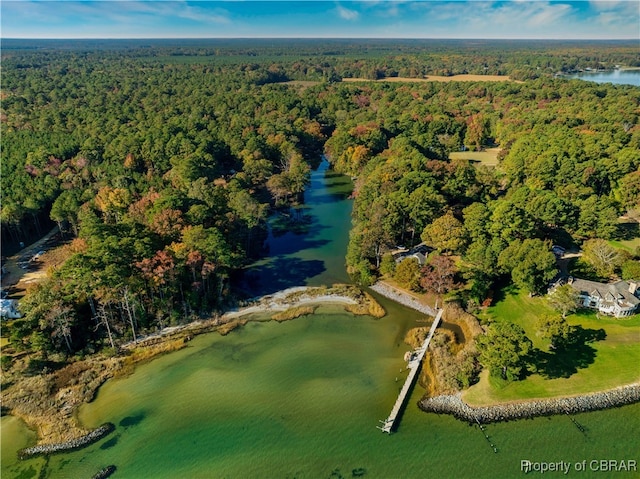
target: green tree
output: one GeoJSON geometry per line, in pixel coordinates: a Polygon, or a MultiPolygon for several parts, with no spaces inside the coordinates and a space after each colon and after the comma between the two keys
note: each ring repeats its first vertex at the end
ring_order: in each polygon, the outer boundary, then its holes
{"type": "Polygon", "coordinates": [[[383,256],[380,265],[379,269],[381,274],[388,275],[393,275],[395,271],[396,267],[396,263],[394,257],[389,253],[384,255],[383,256]]]}
{"type": "Polygon", "coordinates": [[[542,337],[551,341],[551,349],[555,349],[565,347],[571,339],[573,329],[567,322],[565,317],[548,315],[543,317],[538,321],[537,328],[539,333],[542,337]]]}
{"type": "Polygon", "coordinates": [[[578,308],[579,294],[572,286],[567,283],[556,288],[546,296],[550,305],[556,310],[561,313],[562,318],[566,318],[567,314],[574,312],[578,308]]]}
{"type": "Polygon", "coordinates": [[[621,275],[623,279],[628,280],[640,280],[640,261],[632,259],[630,259],[623,262],[621,269],[621,275]]]}
{"type": "Polygon", "coordinates": [[[477,336],[477,346],[480,353],[480,361],[484,366],[489,368],[492,375],[510,381],[522,379],[527,366],[529,356],[532,350],[532,343],[521,327],[513,323],[505,322],[492,323],[485,334],[477,336]]]}
{"type": "Polygon", "coordinates": [[[499,237],[508,242],[518,239],[532,238],[535,234],[535,220],[522,208],[516,205],[513,201],[505,199],[500,199],[491,203],[490,206],[492,212],[491,219],[489,223],[489,231],[493,237],[499,237]]]}
{"type": "Polygon", "coordinates": [[[640,171],[636,171],[628,174],[621,178],[618,182],[618,188],[616,191],[616,196],[625,210],[640,209],[640,171]]]}
{"type": "Polygon", "coordinates": [[[504,272],[510,273],[513,281],[518,287],[525,289],[531,294],[539,293],[545,290],[549,281],[556,275],[557,271],[555,256],[551,252],[548,244],[538,239],[527,239],[523,241],[516,240],[509,244],[509,246],[501,252],[498,258],[498,266],[502,268],[504,272]]]}
{"type": "Polygon", "coordinates": [[[78,190],[73,189],[63,191],[53,203],[51,208],[50,215],[51,219],[57,222],[61,231],[64,231],[63,226],[64,223],[68,223],[71,227],[75,236],[78,236],[78,228],[79,224],[78,219],[78,213],[81,204],[80,193],[78,190]]]}
{"type": "Polygon", "coordinates": [[[397,282],[402,286],[414,291],[419,290],[420,278],[420,267],[415,258],[406,258],[397,265],[394,277],[397,282]]]}
{"type": "Polygon", "coordinates": [[[438,218],[425,228],[420,238],[426,243],[443,252],[452,253],[458,253],[462,251],[467,241],[467,233],[462,223],[450,212],[438,218]]]}
{"type": "Polygon", "coordinates": [[[482,203],[476,202],[463,209],[464,225],[466,230],[470,238],[475,241],[485,238],[489,236],[487,228],[490,220],[491,214],[486,205],[482,203]]]}

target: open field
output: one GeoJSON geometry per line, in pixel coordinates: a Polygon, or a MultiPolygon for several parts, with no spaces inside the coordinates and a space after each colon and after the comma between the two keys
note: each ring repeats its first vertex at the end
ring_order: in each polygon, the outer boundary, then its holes
{"type": "Polygon", "coordinates": [[[377,80],[373,80],[362,78],[343,78],[342,82],[353,82],[372,81],[398,83],[399,82],[411,82],[415,83],[426,82],[454,82],[458,81],[463,82],[477,82],[481,81],[494,82],[512,81],[509,76],[499,75],[479,75],[463,74],[465,75],[442,76],[434,75],[430,75],[424,78],[392,77],[388,77],[377,80]]]}
{"type": "Polygon", "coordinates": [[[488,311],[485,317],[491,317],[497,321],[512,321],[522,326],[536,348],[540,350],[547,361],[538,366],[539,372],[529,375],[525,380],[508,383],[488,375],[488,371],[483,371],[480,381],[463,394],[463,400],[472,405],[483,405],[522,400],[575,395],[603,390],[640,381],[640,314],[624,320],[601,316],[597,318],[595,312],[582,312],[568,316],[569,325],[581,327],[581,334],[586,338],[593,338],[561,354],[549,351],[549,341],[541,338],[536,334],[537,319],[553,311],[539,298],[530,298],[525,294],[506,294],[508,295],[488,311]]]}
{"type": "Polygon", "coordinates": [[[491,167],[495,167],[499,164],[498,155],[502,148],[488,148],[482,151],[475,151],[453,152],[448,155],[451,160],[459,159],[468,160],[475,163],[491,167]]]}

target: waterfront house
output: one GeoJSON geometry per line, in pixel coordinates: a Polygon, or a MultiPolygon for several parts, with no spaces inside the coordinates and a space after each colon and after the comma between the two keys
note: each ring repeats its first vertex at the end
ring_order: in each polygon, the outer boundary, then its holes
{"type": "Polygon", "coordinates": [[[409,250],[405,250],[397,252],[393,255],[396,263],[400,263],[405,259],[410,258],[415,259],[420,266],[426,265],[428,254],[435,249],[429,247],[423,243],[420,244],[409,250]]]}
{"type": "Polygon", "coordinates": [[[596,309],[601,313],[619,318],[632,315],[637,311],[640,304],[640,294],[639,283],[636,281],[619,281],[607,284],[586,280],[569,277],[568,283],[578,292],[581,306],[592,309],[596,309]]]}

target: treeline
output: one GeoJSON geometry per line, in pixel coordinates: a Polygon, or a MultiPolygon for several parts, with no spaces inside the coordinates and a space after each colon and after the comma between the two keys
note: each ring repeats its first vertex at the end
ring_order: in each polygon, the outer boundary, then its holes
{"type": "Polygon", "coordinates": [[[64,58],[91,59],[98,56],[103,60],[116,61],[124,55],[141,65],[194,64],[216,66],[243,65],[245,69],[258,70],[263,82],[290,80],[312,80],[339,81],[343,78],[379,79],[398,76],[416,78],[432,75],[476,74],[481,75],[509,75],[514,79],[523,80],[589,69],[612,69],[617,66],[640,67],[640,57],[635,43],[626,41],[437,40],[331,39],[271,39],[267,42],[247,39],[135,40],[10,40],[4,39],[2,58],[10,60],[19,68],[41,67],[64,58]]]}
{"type": "MultiPolygon", "coordinates": [[[[454,55],[446,42],[425,53],[418,42],[388,56],[392,42],[363,53],[363,62],[353,58],[360,51],[337,42],[316,56],[310,52],[273,63],[259,49],[248,63],[249,46],[235,45],[242,60],[216,60],[223,52],[203,56],[211,46],[181,45],[181,55],[169,55],[177,46],[80,49],[3,49],[1,132],[3,141],[1,183],[3,198],[0,215],[3,241],[18,241],[44,211],[71,237],[67,262],[20,303],[25,317],[8,328],[14,346],[44,352],[85,353],[135,337],[142,331],[186,320],[220,307],[229,299],[228,276],[258,249],[269,208],[298,200],[306,185],[310,168],[324,150],[336,169],[357,177],[354,223],[346,264],[356,280],[367,284],[384,268],[394,269],[386,253],[398,243],[412,245],[423,239],[446,255],[462,255],[464,269],[452,274],[468,276],[471,297],[480,302],[498,276],[511,272],[514,281],[536,290],[548,276],[548,268],[538,275],[540,257],[552,262],[545,240],[564,233],[576,239],[614,235],[617,215],[637,202],[640,137],[638,88],[546,79],[523,83],[349,84],[333,81],[347,74],[338,65],[350,66],[355,77],[382,60],[390,65],[406,54],[409,63],[431,68],[418,55],[432,55],[454,71],[465,62],[476,62],[479,55],[454,55]],[[477,149],[496,143],[503,148],[500,170],[449,160],[449,153],[465,148],[477,149]],[[290,78],[323,78],[318,84],[288,85],[273,83],[290,78]]],[[[487,47],[483,55],[517,59],[521,51],[508,48],[502,53],[487,47]]],[[[614,43],[597,55],[624,55],[625,46],[614,43]]],[[[585,59],[595,51],[588,45],[574,54],[585,59]]],[[[437,277],[423,284],[450,284],[437,277]]]]}
{"type": "Polygon", "coordinates": [[[356,281],[369,285],[379,273],[394,274],[401,283],[414,289],[444,293],[465,283],[464,299],[481,304],[490,294],[493,284],[504,277],[533,293],[542,291],[557,272],[551,246],[555,241],[568,247],[593,238],[612,239],[619,233],[618,217],[640,205],[640,127],[638,123],[640,92],[639,88],[547,79],[521,83],[484,83],[414,84],[399,86],[371,84],[352,88],[352,98],[360,107],[346,114],[325,146],[336,169],[357,177],[354,222],[347,259],[348,268],[356,281]],[[399,245],[410,246],[422,241],[437,251],[435,262],[422,268],[411,258],[397,265],[389,253],[399,245]],[[480,149],[487,144],[501,147],[499,167],[491,168],[464,160],[448,160],[449,152],[465,149],[480,149]]]}

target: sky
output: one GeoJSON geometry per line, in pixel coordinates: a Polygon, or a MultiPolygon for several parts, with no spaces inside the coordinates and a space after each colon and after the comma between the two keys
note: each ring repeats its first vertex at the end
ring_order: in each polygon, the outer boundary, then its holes
{"type": "Polygon", "coordinates": [[[461,38],[504,39],[636,39],[640,42],[640,0],[569,1],[565,0],[512,0],[502,1],[468,0],[439,1],[433,0],[406,1],[402,0],[335,1],[297,0],[282,1],[260,0],[256,1],[90,0],[84,1],[62,0],[1,0],[0,5],[0,38],[289,38],[461,38]]]}

